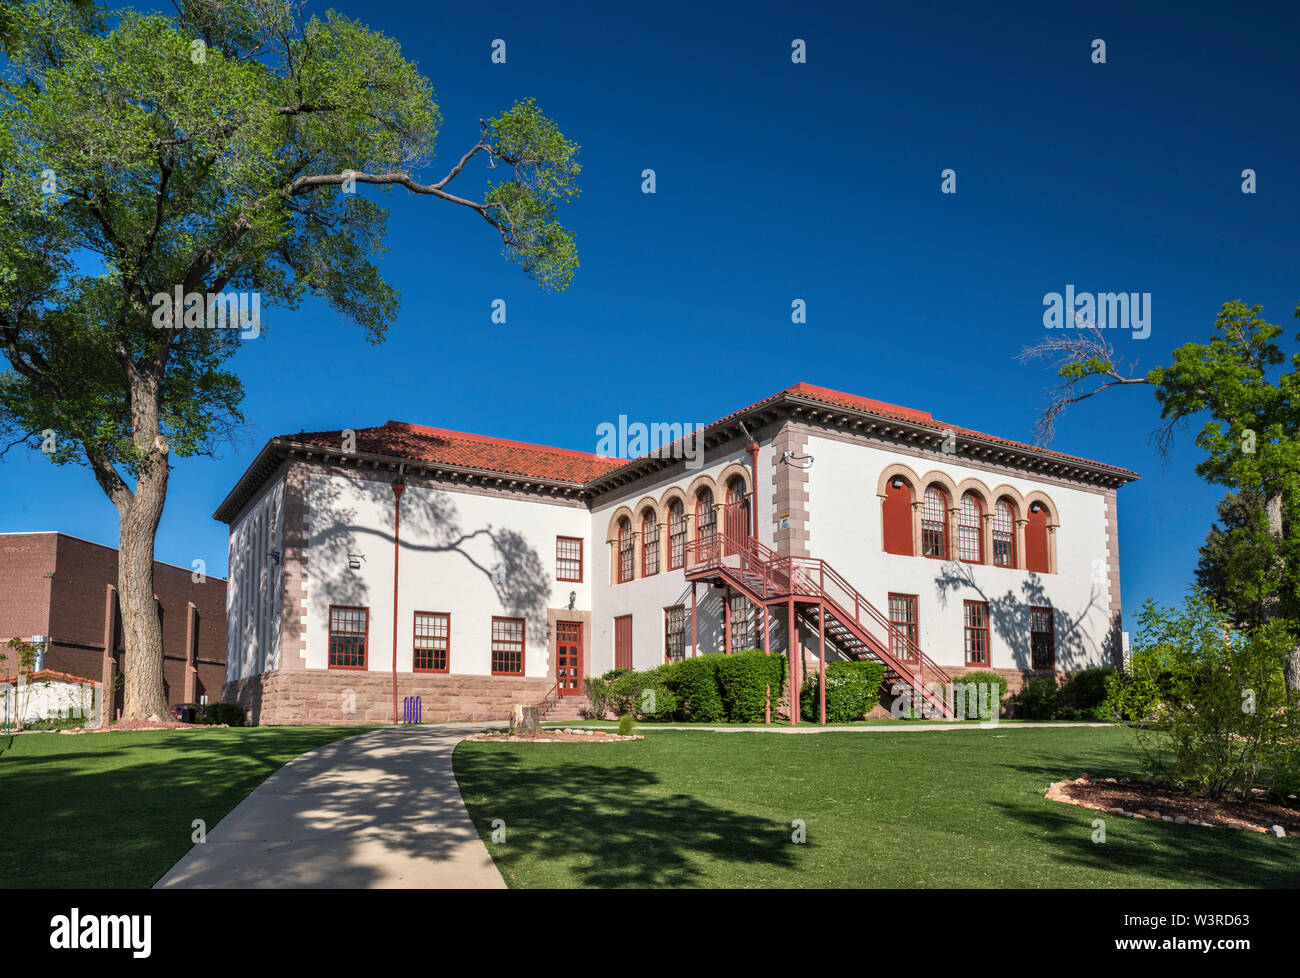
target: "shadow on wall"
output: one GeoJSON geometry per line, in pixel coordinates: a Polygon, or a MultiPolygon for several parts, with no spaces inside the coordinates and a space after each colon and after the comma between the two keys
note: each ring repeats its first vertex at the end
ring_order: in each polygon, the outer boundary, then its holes
{"type": "Polygon", "coordinates": [[[937,580],[941,601],[946,605],[950,593],[954,600],[979,600],[987,603],[992,627],[1012,651],[1015,668],[1026,670],[1031,669],[1031,607],[1051,607],[1053,611],[1056,669],[1072,671],[1111,661],[1103,654],[1116,627],[1114,622],[1100,642],[1086,632],[1086,621],[1096,608],[1108,609],[1108,598],[1096,582],[1092,583],[1087,601],[1073,617],[1064,610],[1053,605],[1043,586],[1041,575],[1031,572],[1017,593],[1010,589],[1000,595],[990,595],[977,585],[969,566],[955,562],[945,563],[937,580]]]}
{"type": "MultiPolygon", "coordinates": [[[[455,553],[492,585],[504,616],[527,619],[530,644],[546,642],[546,613],[551,593],[551,580],[540,556],[519,530],[488,525],[467,530],[451,493],[438,491],[416,495],[408,491],[402,497],[400,537],[402,557],[414,553],[455,553]]],[[[350,481],[346,499],[337,480],[310,479],[307,490],[311,526],[319,530],[311,549],[319,555],[311,559],[309,573],[326,574],[323,564],[341,569],[329,578],[329,594],[320,598],[325,604],[368,606],[384,596],[371,595],[363,571],[349,570],[348,554],[364,553],[366,564],[392,560],[394,495],[390,483],[379,481],[350,481]],[[362,503],[367,510],[384,514],[388,525],[359,525],[356,507],[362,503]]]]}

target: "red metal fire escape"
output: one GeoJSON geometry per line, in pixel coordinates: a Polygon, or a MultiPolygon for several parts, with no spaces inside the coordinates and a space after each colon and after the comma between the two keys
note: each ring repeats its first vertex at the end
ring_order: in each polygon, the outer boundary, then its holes
{"type": "Polygon", "coordinates": [[[886,666],[886,682],[901,682],[911,687],[913,704],[919,709],[925,706],[941,717],[953,717],[952,705],[933,687],[952,683],[950,676],[831,566],[821,559],[783,556],[750,536],[745,520],[723,516],[721,531],[690,542],[686,546],[685,579],[730,586],[766,610],[793,603],[796,619],[829,641],[843,654],[853,659],[875,659],[886,666]]]}

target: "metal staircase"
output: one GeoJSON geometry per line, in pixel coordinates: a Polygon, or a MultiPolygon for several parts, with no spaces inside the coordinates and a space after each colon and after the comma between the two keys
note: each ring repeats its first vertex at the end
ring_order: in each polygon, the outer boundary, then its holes
{"type": "Polygon", "coordinates": [[[783,556],[741,530],[746,520],[725,518],[718,521],[724,529],[686,544],[685,579],[730,585],[756,604],[770,607],[794,603],[796,617],[849,658],[879,660],[886,668],[886,681],[905,683],[912,688],[913,702],[918,708],[924,704],[940,716],[953,717],[950,701],[930,688],[935,684],[950,685],[952,677],[932,660],[824,559],[783,556]]]}

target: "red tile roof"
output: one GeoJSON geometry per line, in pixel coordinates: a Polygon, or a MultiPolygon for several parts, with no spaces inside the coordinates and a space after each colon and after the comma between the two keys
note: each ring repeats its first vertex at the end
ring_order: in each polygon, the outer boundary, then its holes
{"type": "MultiPolygon", "coordinates": [[[[625,460],[572,450],[448,430],[390,420],[382,426],[355,430],[357,451],[425,462],[558,481],[585,483],[623,464],[625,460]]],[[[337,449],[343,444],[343,431],[327,431],[280,436],[282,440],[337,449]]]]}
{"type": "MultiPolygon", "coordinates": [[[[359,452],[510,475],[581,484],[593,481],[632,461],[588,453],[389,420],[380,427],[355,429],[356,448],[359,452]]],[[[1129,470],[944,423],[926,412],[804,383],[798,383],[712,423],[711,428],[784,396],[793,396],[919,425],[938,431],[949,429],[964,437],[1101,468],[1134,478],[1138,475],[1129,470]]],[[[343,430],[285,435],[276,440],[339,449],[343,443],[343,430]]]]}

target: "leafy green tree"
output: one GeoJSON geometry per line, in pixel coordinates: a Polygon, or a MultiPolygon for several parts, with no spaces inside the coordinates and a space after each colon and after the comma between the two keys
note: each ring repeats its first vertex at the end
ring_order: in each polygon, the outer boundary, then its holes
{"type": "Polygon", "coordinates": [[[1057,418],[1071,405],[1116,387],[1144,384],[1153,388],[1165,423],[1151,436],[1161,460],[1167,460],[1176,429],[1205,419],[1194,441],[1205,453],[1195,471],[1209,482],[1224,485],[1241,496],[1232,518],[1240,523],[1214,539],[1215,594],[1238,594],[1228,607],[1243,621],[1281,622],[1294,640],[1285,671],[1288,688],[1300,691],[1300,443],[1296,439],[1300,414],[1300,353],[1285,354],[1277,342],[1283,328],[1260,319],[1261,308],[1234,301],[1223,305],[1209,343],[1188,343],[1174,351],[1172,363],[1137,375],[1126,369],[1101,330],[1091,326],[1062,331],[1023,351],[1020,359],[1054,359],[1061,381],[1038,424],[1039,441],[1049,441],[1057,418]],[[1241,505],[1257,503],[1248,513],[1241,505]]]}
{"type": "Polygon", "coordinates": [[[392,39],[337,14],[302,19],[297,4],[283,0],[177,0],[174,17],[102,10],[59,0],[32,0],[10,10],[9,70],[0,87],[0,336],[9,369],[0,376],[0,421],[14,441],[46,452],[56,464],[85,463],[120,515],[119,589],[125,644],[125,720],[165,715],[161,635],[153,597],[153,547],[173,459],[211,453],[240,423],[241,381],[223,367],[241,344],[264,330],[250,299],[240,317],[222,301],[239,293],[285,310],[316,294],[378,343],[398,312],[398,295],[378,270],[388,211],[356,185],[439,199],[477,214],[501,238],[504,254],[545,289],[566,289],[578,264],[573,235],[556,218],[556,205],[577,196],[578,150],[530,99],[480,122],[480,135],[438,179],[422,183],[419,173],[432,165],[440,117],[430,84],[392,39]],[[472,162],[487,163],[487,186],[479,199],[450,189],[472,162]]]}
{"type": "Polygon", "coordinates": [[[1165,608],[1148,601],[1139,616],[1137,637],[1128,672],[1107,677],[1110,697],[1118,717],[1134,724],[1149,772],[1171,778],[1193,792],[1217,799],[1232,791],[1248,792],[1264,774],[1270,776],[1276,787],[1289,784],[1297,749],[1283,672],[1292,639],[1278,620],[1251,631],[1225,627],[1225,612],[1204,594],[1193,594],[1181,608],[1165,608]]]}

